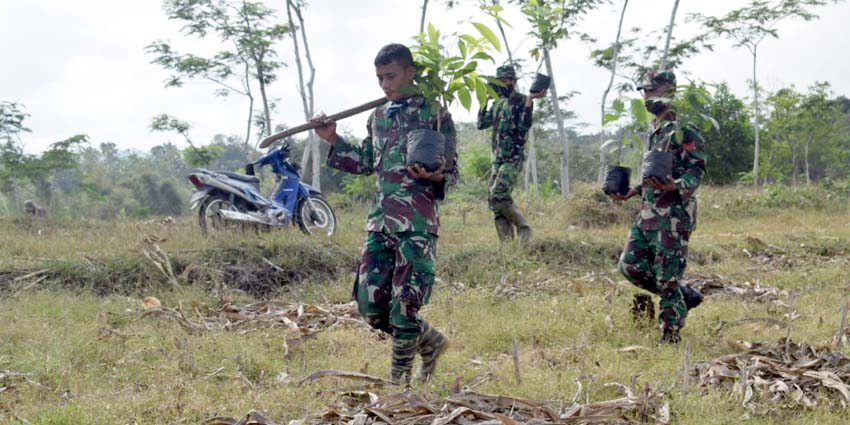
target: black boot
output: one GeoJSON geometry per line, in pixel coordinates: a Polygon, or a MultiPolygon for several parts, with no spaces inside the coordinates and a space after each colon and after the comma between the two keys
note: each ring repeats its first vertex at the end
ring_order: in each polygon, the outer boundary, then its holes
{"type": "Polygon", "coordinates": [[[513,240],[514,236],[514,232],[513,227],[511,223],[506,217],[502,216],[497,216],[494,221],[497,232],[500,242],[504,243],[513,240]]]}
{"type": "Polygon", "coordinates": [[[664,329],[662,337],[660,341],[663,344],[678,344],[681,340],[678,330],[664,329]]]}
{"type": "Polygon", "coordinates": [[[703,301],[704,297],[701,293],[694,289],[689,286],[683,285],[681,287],[681,293],[682,291],[684,301],[688,310],[689,311],[695,308],[700,305],[703,301]]]}

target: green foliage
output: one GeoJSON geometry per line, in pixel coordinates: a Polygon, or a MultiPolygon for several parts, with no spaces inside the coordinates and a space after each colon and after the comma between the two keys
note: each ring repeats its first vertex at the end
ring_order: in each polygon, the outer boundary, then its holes
{"type": "Polygon", "coordinates": [[[551,50],[557,47],[559,40],[570,38],[570,29],[575,27],[578,22],[589,12],[605,2],[604,0],[528,0],[520,2],[522,12],[532,27],[530,34],[536,39],[537,43],[530,51],[531,55],[537,60],[541,60],[544,50],[551,50]]]}
{"type": "Polygon", "coordinates": [[[480,37],[471,34],[455,32],[446,40],[432,23],[428,25],[427,33],[420,33],[415,45],[411,47],[417,67],[416,83],[427,101],[439,108],[447,109],[454,101],[459,101],[465,109],[470,110],[472,106],[472,99],[474,95],[480,104],[485,103],[488,96],[495,96],[495,91],[486,84],[494,80],[477,73],[479,61],[494,61],[490,54],[492,50],[500,51],[500,44],[494,33],[484,24],[473,22],[472,24],[479,33],[480,37]],[[450,51],[450,47],[458,47],[456,52],[450,51]]]}
{"type": "Polygon", "coordinates": [[[708,166],[706,172],[705,181],[710,184],[729,184],[737,182],[741,173],[745,173],[751,168],[753,151],[753,135],[749,111],[744,102],[733,94],[726,83],[715,85],[713,93],[702,94],[702,101],[685,101],[676,103],[681,116],[702,118],[701,129],[702,135],[707,144],[706,154],[708,166]]]}
{"type": "Polygon", "coordinates": [[[374,198],[376,189],[376,176],[374,175],[365,176],[361,175],[345,174],[342,179],[343,192],[351,198],[358,201],[366,201],[374,198]]]}
{"type": "Polygon", "coordinates": [[[844,103],[841,98],[834,98],[828,83],[817,83],[809,88],[809,93],[799,93],[792,87],[780,89],[767,98],[767,106],[770,110],[769,119],[765,126],[765,148],[769,152],[765,165],[765,176],[774,181],[794,183],[807,182],[826,178],[841,179],[848,176],[847,164],[850,159],[850,123],[844,109],[844,103]]]}
{"type": "Polygon", "coordinates": [[[489,146],[481,143],[475,144],[467,144],[460,150],[459,155],[461,159],[461,176],[468,179],[473,178],[482,181],[487,181],[491,170],[492,160],[489,146]]]}

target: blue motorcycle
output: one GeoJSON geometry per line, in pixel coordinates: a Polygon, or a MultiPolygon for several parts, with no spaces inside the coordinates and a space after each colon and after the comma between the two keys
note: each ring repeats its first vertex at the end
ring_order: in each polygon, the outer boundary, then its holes
{"type": "Polygon", "coordinates": [[[203,232],[208,233],[212,230],[221,230],[246,224],[267,228],[280,227],[297,224],[305,234],[331,236],[335,232],[336,218],[333,210],[316,189],[301,181],[298,167],[289,161],[290,146],[285,144],[271,150],[256,161],[246,165],[246,174],[199,169],[188,176],[188,180],[198,189],[191,198],[190,203],[191,209],[199,208],[199,223],[203,232]],[[259,189],[259,179],[254,174],[254,166],[265,166],[270,165],[279,184],[271,197],[264,196],[259,189]]]}

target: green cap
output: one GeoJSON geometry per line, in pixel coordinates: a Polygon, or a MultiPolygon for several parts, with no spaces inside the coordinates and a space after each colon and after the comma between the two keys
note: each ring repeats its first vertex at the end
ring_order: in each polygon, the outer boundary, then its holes
{"type": "Polygon", "coordinates": [[[495,78],[507,78],[516,79],[516,71],[512,65],[504,65],[497,68],[495,78]]]}
{"type": "Polygon", "coordinates": [[[639,90],[648,90],[663,85],[670,85],[674,87],[677,85],[676,77],[672,70],[660,70],[658,71],[652,71],[647,74],[645,82],[636,88],[639,90]]]}

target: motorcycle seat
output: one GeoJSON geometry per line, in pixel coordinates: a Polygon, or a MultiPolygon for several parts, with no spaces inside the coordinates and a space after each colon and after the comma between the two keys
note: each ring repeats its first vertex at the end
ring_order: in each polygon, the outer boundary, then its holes
{"type": "Polygon", "coordinates": [[[255,176],[246,175],[237,173],[221,171],[217,172],[235,180],[250,183],[259,184],[259,178],[255,176]]]}

